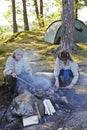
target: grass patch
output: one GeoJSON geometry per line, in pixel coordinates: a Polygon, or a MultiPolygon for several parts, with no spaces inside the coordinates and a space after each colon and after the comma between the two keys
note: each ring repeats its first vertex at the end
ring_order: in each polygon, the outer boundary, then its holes
{"type": "Polygon", "coordinates": [[[78,44],[79,48],[72,54],[74,59],[79,63],[87,63],[87,43],[80,43],[78,44]]]}
{"type": "Polygon", "coordinates": [[[2,48],[0,48],[0,55],[1,55],[5,53],[6,53],[7,50],[2,48]]]}

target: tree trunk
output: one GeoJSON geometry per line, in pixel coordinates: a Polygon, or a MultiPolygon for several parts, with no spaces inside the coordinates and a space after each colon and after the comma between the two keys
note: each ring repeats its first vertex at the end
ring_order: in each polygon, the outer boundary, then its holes
{"type": "Polygon", "coordinates": [[[23,6],[23,13],[24,25],[24,30],[29,30],[28,20],[27,13],[26,4],[26,0],[22,0],[23,6]]]}
{"type": "Polygon", "coordinates": [[[40,0],[40,17],[41,27],[44,27],[44,23],[43,16],[43,0],[40,0]]]}
{"type": "Polygon", "coordinates": [[[19,32],[18,31],[16,19],[16,9],[15,4],[15,0],[12,0],[12,6],[13,18],[13,33],[19,32]]]}
{"type": "Polygon", "coordinates": [[[35,10],[37,18],[39,24],[39,28],[41,26],[40,23],[39,11],[38,6],[37,0],[34,0],[35,10]]]}
{"type": "Polygon", "coordinates": [[[39,13],[37,1],[38,0],[34,0],[35,10],[37,18],[38,20],[39,18],[39,13]]]}
{"type": "Polygon", "coordinates": [[[74,0],[62,0],[63,13],[62,14],[62,32],[61,43],[62,41],[61,46],[63,49],[72,50],[76,48],[76,45],[74,43],[74,0]]]}
{"type": "Polygon", "coordinates": [[[77,9],[78,0],[75,0],[75,19],[78,19],[78,7],[77,9]]]}
{"type": "Polygon", "coordinates": [[[44,27],[43,12],[43,0],[40,0],[40,12],[39,9],[38,5],[37,0],[34,0],[35,10],[37,18],[39,25],[39,27],[44,27]]]}

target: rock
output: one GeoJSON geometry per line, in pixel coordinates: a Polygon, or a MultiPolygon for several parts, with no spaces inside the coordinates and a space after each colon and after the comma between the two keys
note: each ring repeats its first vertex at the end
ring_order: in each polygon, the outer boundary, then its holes
{"type": "Polygon", "coordinates": [[[31,116],[36,114],[35,105],[34,103],[37,102],[38,104],[39,109],[42,115],[43,113],[44,115],[44,107],[42,101],[41,101],[34,96],[29,92],[28,91],[24,91],[24,92],[25,93],[21,94],[14,99],[10,107],[11,112],[15,115],[22,116],[31,116]]]}
{"type": "Polygon", "coordinates": [[[45,76],[50,78],[48,79],[51,79],[53,75],[53,73],[49,72],[36,72],[36,74],[40,76],[45,76]]]}
{"type": "Polygon", "coordinates": [[[85,74],[80,74],[80,76],[78,82],[79,85],[87,86],[87,75],[85,74]]]}
{"type": "Polygon", "coordinates": [[[66,125],[69,130],[87,130],[87,111],[82,111],[84,112],[80,112],[74,113],[66,123],[66,125]],[[72,128],[73,129],[71,129],[71,128],[72,128]]]}
{"type": "Polygon", "coordinates": [[[57,130],[59,124],[56,122],[50,122],[48,123],[40,124],[28,127],[23,129],[24,130],[57,130]]]}

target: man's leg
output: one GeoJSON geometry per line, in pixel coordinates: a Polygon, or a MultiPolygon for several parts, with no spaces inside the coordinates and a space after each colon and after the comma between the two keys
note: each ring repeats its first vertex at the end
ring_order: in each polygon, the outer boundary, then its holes
{"type": "Polygon", "coordinates": [[[7,75],[5,78],[8,84],[8,85],[11,95],[13,95],[15,91],[16,85],[16,78],[14,78],[10,75],[7,75]]]}

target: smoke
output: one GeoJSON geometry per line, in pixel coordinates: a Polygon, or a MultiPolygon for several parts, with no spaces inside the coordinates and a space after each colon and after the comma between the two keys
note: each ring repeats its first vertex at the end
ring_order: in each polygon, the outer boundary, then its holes
{"type": "MultiPolygon", "coordinates": [[[[31,67],[32,69],[33,67],[33,72],[40,72],[41,70],[40,65],[39,67],[38,62],[41,62],[39,61],[43,59],[43,56],[39,55],[36,51],[30,50],[25,50],[23,58],[28,62],[29,62],[29,63],[31,67]]],[[[36,88],[43,88],[43,90],[47,90],[47,89],[51,88],[52,84],[51,86],[51,81],[49,77],[50,76],[48,76],[44,74],[43,76],[43,72],[39,74],[37,75],[38,74],[34,74],[33,80],[36,88]]]]}
{"type": "Polygon", "coordinates": [[[49,77],[41,75],[35,75],[34,81],[35,83],[35,87],[37,88],[41,88],[46,91],[46,90],[50,89],[52,85],[51,84],[51,79],[50,81],[49,77]]]}
{"type": "Polygon", "coordinates": [[[24,55],[25,56],[23,56],[26,61],[29,62],[38,62],[39,61],[41,57],[36,51],[32,50],[25,50],[24,55]]]}

